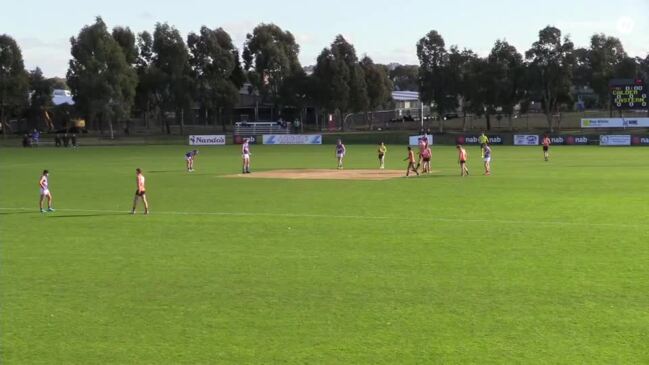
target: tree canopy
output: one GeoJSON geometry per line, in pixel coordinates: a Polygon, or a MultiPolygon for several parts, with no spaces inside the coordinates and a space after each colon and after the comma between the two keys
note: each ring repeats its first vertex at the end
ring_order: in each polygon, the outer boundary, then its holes
{"type": "Polygon", "coordinates": [[[284,30],[274,24],[259,24],[253,31],[247,35],[242,56],[244,63],[244,68],[248,73],[248,79],[264,98],[269,99],[274,105],[285,105],[287,101],[283,96],[281,91],[285,83],[296,75],[303,72],[298,58],[299,48],[292,33],[284,30]]]}
{"type": "Polygon", "coordinates": [[[106,25],[101,17],[97,17],[95,23],[91,25],[84,26],[77,36],[70,39],[72,59],[70,60],[67,75],[68,84],[73,92],[77,108],[86,118],[91,126],[97,121],[107,121],[112,134],[112,123],[118,119],[128,117],[133,104],[137,82],[137,76],[132,66],[128,63],[121,46],[109,32],[106,25]]]}
{"type": "Polygon", "coordinates": [[[0,127],[4,133],[6,129],[8,117],[16,114],[27,105],[29,81],[28,75],[25,69],[21,50],[15,40],[8,35],[2,34],[0,37],[0,127]]]}

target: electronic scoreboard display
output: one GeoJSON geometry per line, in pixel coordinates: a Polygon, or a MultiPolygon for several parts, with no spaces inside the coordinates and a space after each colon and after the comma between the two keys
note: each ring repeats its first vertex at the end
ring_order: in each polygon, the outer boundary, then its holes
{"type": "Polygon", "coordinates": [[[613,80],[609,85],[610,89],[612,106],[618,109],[647,109],[648,104],[647,91],[645,83],[643,80],[613,80]]]}

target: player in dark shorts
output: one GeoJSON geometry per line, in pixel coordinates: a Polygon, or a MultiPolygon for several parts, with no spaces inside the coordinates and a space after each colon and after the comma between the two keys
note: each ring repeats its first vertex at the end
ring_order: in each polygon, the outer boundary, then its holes
{"type": "Polygon", "coordinates": [[[461,176],[468,176],[469,174],[468,168],[466,164],[468,157],[467,153],[463,146],[458,144],[456,147],[458,151],[458,162],[460,166],[461,170],[461,176]]]}
{"type": "Polygon", "coordinates": [[[546,135],[545,135],[542,142],[544,155],[544,159],[546,162],[549,161],[549,147],[551,143],[551,142],[550,138],[546,135]]]}
{"type": "Polygon", "coordinates": [[[146,195],[145,178],[140,168],[136,168],[136,180],[137,188],[135,192],[131,214],[135,214],[138,200],[141,199],[143,202],[145,210],[144,209],[144,214],[149,214],[149,207],[146,195]]]}

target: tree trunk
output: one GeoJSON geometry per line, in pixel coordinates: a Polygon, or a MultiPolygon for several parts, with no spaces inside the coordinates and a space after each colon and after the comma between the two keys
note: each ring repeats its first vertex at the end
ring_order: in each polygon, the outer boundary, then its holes
{"type": "Polygon", "coordinates": [[[463,111],[463,120],[462,131],[465,132],[466,132],[467,128],[466,129],[467,123],[467,116],[466,111],[463,111]]]}
{"type": "Polygon", "coordinates": [[[162,117],[164,121],[164,125],[166,130],[166,132],[169,136],[171,133],[170,125],[169,120],[166,116],[164,110],[162,110],[161,117],[162,117]]]}
{"type": "MultiPolygon", "coordinates": [[[[99,127],[100,135],[104,136],[103,123],[104,125],[103,121],[104,117],[102,112],[101,117],[97,118],[99,122],[99,127]]],[[[66,129],[69,129],[70,126],[68,125],[66,129]]]]}
{"type": "Polygon", "coordinates": [[[548,128],[551,133],[553,132],[552,113],[553,108],[552,97],[549,91],[548,92],[546,88],[546,91],[543,96],[544,98],[544,107],[546,116],[546,120],[548,124],[548,128]]]}
{"type": "Polygon", "coordinates": [[[180,134],[182,136],[184,136],[184,108],[181,107],[180,110],[180,120],[179,118],[180,134]]]}
{"type": "Polygon", "coordinates": [[[3,139],[6,139],[7,137],[7,127],[5,121],[5,109],[2,103],[2,101],[0,101],[0,129],[2,129],[3,139]]]}
{"type": "Polygon", "coordinates": [[[166,130],[168,135],[168,128],[166,128],[166,125],[165,120],[163,117],[163,113],[161,113],[159,108],[157,108],[156,113],[156,117],[158,121],[162,133],[164,133],[166,130]]]}
{"type": "Polygon", "coordinates": [[[551,112],[547,113],[546,114],[546,120],[548,124],[548,128],[550,132],[553,132],[553,129],[552,116],[551,112]]]}
{"type": "Polygon", "coordinates": [[[221,107],[219,107],[218,112],[219,116],[218,116],[221,122],[222,128],[222,130],[225,134],[226,130],[226,124],[225,119],[223,116],[223,108],[221,107]]]}
{"type": "Polygon", "coordinates": [[[109,137],[112,141],[114,138],[114,133],[112,117],[108,119],[109,135],[109,137]]]}

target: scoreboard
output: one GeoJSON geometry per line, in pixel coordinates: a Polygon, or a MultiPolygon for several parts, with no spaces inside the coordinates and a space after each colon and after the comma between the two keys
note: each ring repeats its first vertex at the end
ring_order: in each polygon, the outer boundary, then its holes
{"type": "Polygon", "coordinates": [[[612,80],[609,84],[612,106],[618,109],[647,109],[648,104],[647,91],[646,86],[643,80],[621,80],[612,80]]]}

